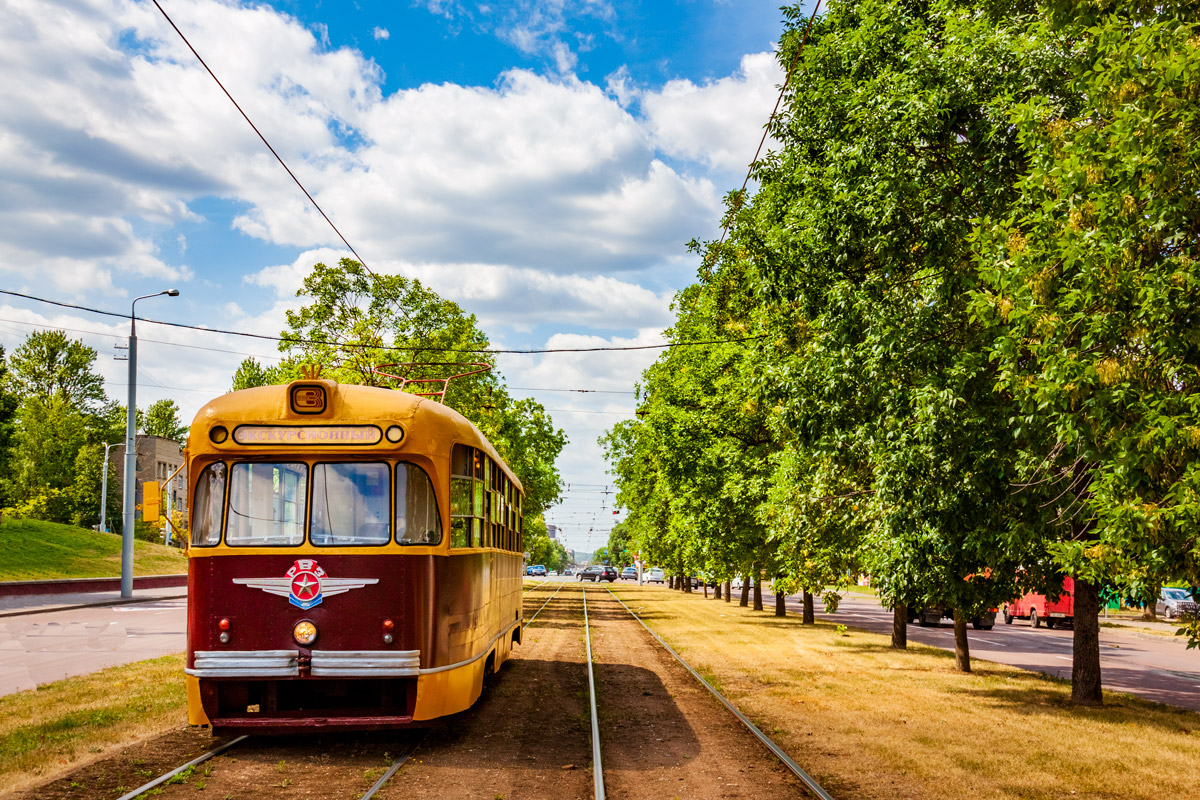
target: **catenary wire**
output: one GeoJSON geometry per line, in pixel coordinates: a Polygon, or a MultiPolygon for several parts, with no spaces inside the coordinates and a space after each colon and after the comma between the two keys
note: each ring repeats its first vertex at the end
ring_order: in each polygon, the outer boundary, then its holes
{"type": "MultiPolygon", "coordinates": [[[[647,345],[572,348],[507,349],[493,348],[454,348],[426,346],[381,347],[376,345],[361,343],[346,343],[315,339],[304,339],[296,337],[283,337],[239,331],[205,327],[176,322],[172,322],[136,317],[136,321],[216,334],[220,334],[296,344],[324,345],[342,349],[367,349],[383,351],[395,351],[479,354],[505,354],[524,355],[558,353],[573,353],[667,349],[679,347],[724,344],[735,344],[764,339],[773,334],[767,334],[731,339],[684,341],[647,345]]],[[[132,315],[50,300],[23,293],[0,289],[0,293],[62,307],[108,316],[130,319],[132,315]]]]}

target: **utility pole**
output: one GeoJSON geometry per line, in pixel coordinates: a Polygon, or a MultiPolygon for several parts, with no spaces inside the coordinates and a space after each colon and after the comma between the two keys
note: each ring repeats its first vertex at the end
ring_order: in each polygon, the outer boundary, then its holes
{"type": "Polygon", "coordinates": [[[126,452],[124,468],[121,594],[122,598],[132,598],[135,513],[136,497],[136,350],[135,307],[138,300],[164,295],[179,296],[178,290],[171,289],[135,298],[131,304],[129,350],[127,426],[126,431],[126,452]]]}

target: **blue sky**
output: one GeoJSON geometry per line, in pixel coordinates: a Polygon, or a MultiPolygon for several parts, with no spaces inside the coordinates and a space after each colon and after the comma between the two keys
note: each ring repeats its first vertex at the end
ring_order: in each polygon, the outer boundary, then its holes
{"type": "MultiPolygon", "coordinates": [[[[473,4],[451,0],[244,3],[231,0],[159,0],[167,12],[372,269],[416,277],[475,315],[496,346],[521,348],[640,345],[660,342],[673,292],[692,280],[696,265],[683,243],[717,236],[721,195],[740,185],[783,77],[772,54],[782,17],[775,2],[522,0],[473,4]]],[[[0,9],[0,288],[101,309],[126,312],[132,297],[171,287],[182,295],[139,303],[139,316],[276,335],[309,267],[349,254],[151,3],[141,0],[7,0],[0,9]]],[[[573,492],[547,520],[566,523],[568,545],[587,551],[604,543],[613,520],[610,495],[583,493],[609,483],[596,437],[633,411],[632,385],[656,351],[499,357],[507,382],[546,405],[572,440],[559,464],[573,492]]],[[[170,396],[190,420],[208,398],[227,390],[233,370],[246,354],[275,358],[274,348],[254,340],[140,324],[139,406],[170,396]]],[[[107,318],[0,295],[0,341],[10,353],[32,329],[61,326],[96,349],[110,396],[124,398],[127,380],[114,354],[128,326],[107,318]]]]}

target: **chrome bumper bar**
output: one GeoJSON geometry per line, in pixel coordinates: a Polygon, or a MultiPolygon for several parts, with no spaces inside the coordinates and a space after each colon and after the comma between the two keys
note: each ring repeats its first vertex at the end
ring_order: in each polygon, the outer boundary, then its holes
{"type": "MultiPolygon", "coordinates": [[[[200,678],[283,678],[300,676],[299,652],[291,650],[264,650],[260,651],[199,651],[195,653],[194,668],[185,669],[186,674],[200,678]]],[[[414,677],[420,673],[420,651],[324,651],[314,650],[311,654],[311,676],[318,677],[414,677]]]]}

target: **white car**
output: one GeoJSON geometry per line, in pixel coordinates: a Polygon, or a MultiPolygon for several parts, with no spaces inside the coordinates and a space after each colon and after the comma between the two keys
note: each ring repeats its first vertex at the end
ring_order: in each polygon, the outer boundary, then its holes
{"type": "Polygon", "coordinates": [[[664,571],[660,568],[652,567],[643,571],[643,582],[646,583],[652,582],[665,583],[665,576],[664,571]]]}

